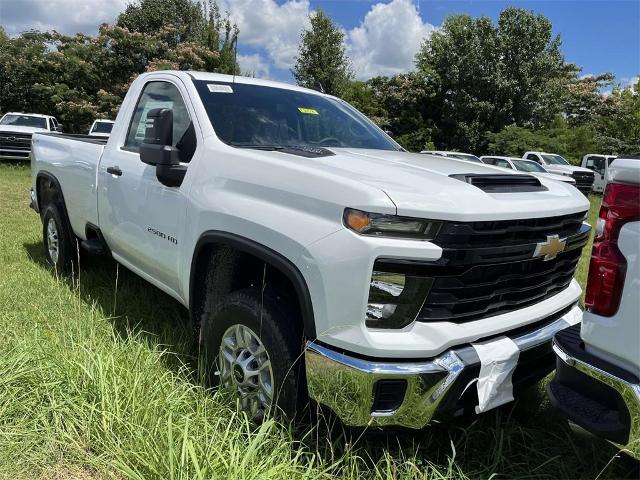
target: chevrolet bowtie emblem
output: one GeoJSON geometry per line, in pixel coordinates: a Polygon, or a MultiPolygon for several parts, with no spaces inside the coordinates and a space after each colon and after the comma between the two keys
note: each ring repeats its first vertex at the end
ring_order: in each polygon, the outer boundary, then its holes
{"type": "Polygon", "coordinates": [[[534,258],[544,256],[544,261],[552,260],[554,258],[565,249],[566,243],[566,239],[560,240],[559,235],[553,235],[551,236],[547,236],[547,240],[545,242],[541,242],[537,244],[533,256],[534,258]]]}

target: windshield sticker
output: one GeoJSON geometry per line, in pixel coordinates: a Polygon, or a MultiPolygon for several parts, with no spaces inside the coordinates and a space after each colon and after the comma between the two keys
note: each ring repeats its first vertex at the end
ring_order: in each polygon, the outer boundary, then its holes
{"type": "Polygon", "coordinates": [[[302,113],[306,114],[319,115],[319,113],[317,110],[310,108],[308,108],[298,107],[298,110],[302,113]]]}
{"type": "Polygon", "coordinates": [[[207,84],[207,86],[210,92],[215,93],[233,93],[233,89],[228,85],[214,84],[207,84]]]}

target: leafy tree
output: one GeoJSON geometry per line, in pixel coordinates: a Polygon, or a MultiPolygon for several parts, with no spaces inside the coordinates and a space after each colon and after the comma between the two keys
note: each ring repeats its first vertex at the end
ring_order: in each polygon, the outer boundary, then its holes
{"type": "Polygon", "coordinates": [[[291,71],[298,84],[310,88],[315,88],[320,84],[325,92],[334,95],[341,95],[347,84],[348,80],[353,77],[349,61],[345,52],[344,35],[332,22],[330,18],[321,10],[316,10],[310,17],[310,29],[302,32],[296,62],[291,71]]]}
{"type": "Polygon", "coordinates": [[[523,127],[539,127],[549,123],[560,111],[562,91],[575,67],[565,64],[560,48],[560,37],[552,37],[551,23],[544,17],[519,8],[506,8],[500,15],[496,26],[488,17],[473,18],[467,15],[450,16],[444,21],[442,28],[425,41],[416,57],[417,70],[426,78],[432,91],[430,117],[434,125],[434,141],[441,148],[453,148],[483,153],[487,145],[485,132],[498,132],[506,126],[514,124],[523,127]]]}
{"type": "Polygon", "coordinates": [[[202,9],[199,3],[192,0],[139,0],[135,3],[129,4],[123,13],[118,16],[116,25],[127,29],[131,31],[150,35],[154,35],[167,25],[172,25],[174,28],[173,32],[175,36],[169,40],[173,46],[185,41],[198,41],[202,33],[205,21],[202,9]]]}
{"type": "Polygon", "coordinates": [[[419,151],[424,149],[433,148],[432,135],[433,126],[430,116],[429,106],[431,99],[431,91],[427,81],[423,76],[417,73],[411,73],[398,75],[391,77],[375,77],[366,83],[372,91],[378,108],[376,113],[371,118],[384,129],[388,130],[403,147],[411,151],[419,151]]]}

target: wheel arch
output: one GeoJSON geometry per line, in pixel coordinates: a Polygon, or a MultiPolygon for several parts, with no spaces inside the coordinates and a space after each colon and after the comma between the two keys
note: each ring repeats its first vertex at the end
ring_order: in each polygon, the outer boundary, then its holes
{"type": "Polygon", "coordinates": [[[193,325],[197,325],[204,302],[205,291],[202,287],[207,271],[207,258],[211,253],[211,248],[224,247],[230,248],[245,255],[249,255],[264,262],[284,276],[293,286],[300,313],[302,318],[302,325],[305,337],[311,339],[316,339],[315,318],[309,288],[300,270],[288,259],[276,251],[251,239],[233,233],[213,230],[203,233],[197,241],[191,261],[189,284],[189,310],[193,325]]]}
{"type": "Polygon", "coordinates": [[[63,215],[67,216],[67,210],[61,185],[57,178],[49,172],[45,171],[39,171],[36,176],[36,197],[39,211],[43,212],[46,205],[52,201],[59,201],[63,210],[63,215]]]}

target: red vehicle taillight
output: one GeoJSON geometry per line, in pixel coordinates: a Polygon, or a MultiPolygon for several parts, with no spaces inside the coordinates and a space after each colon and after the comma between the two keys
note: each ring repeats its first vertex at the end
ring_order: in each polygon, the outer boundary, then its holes
{"type": "Polygon", "coordinates": [[[616,183],[611,183],[606,186],[600,211],[598,223],[595,230],[595,235],[587,282],[585,304],[588,311],[604,316],[611,316],[615,314],[619,306],[623,288],[626,271],[626,261],[618,247],[618,238],[620,230],[624,224],[631,221],[640,220],[640,186],[616,183]]]}

